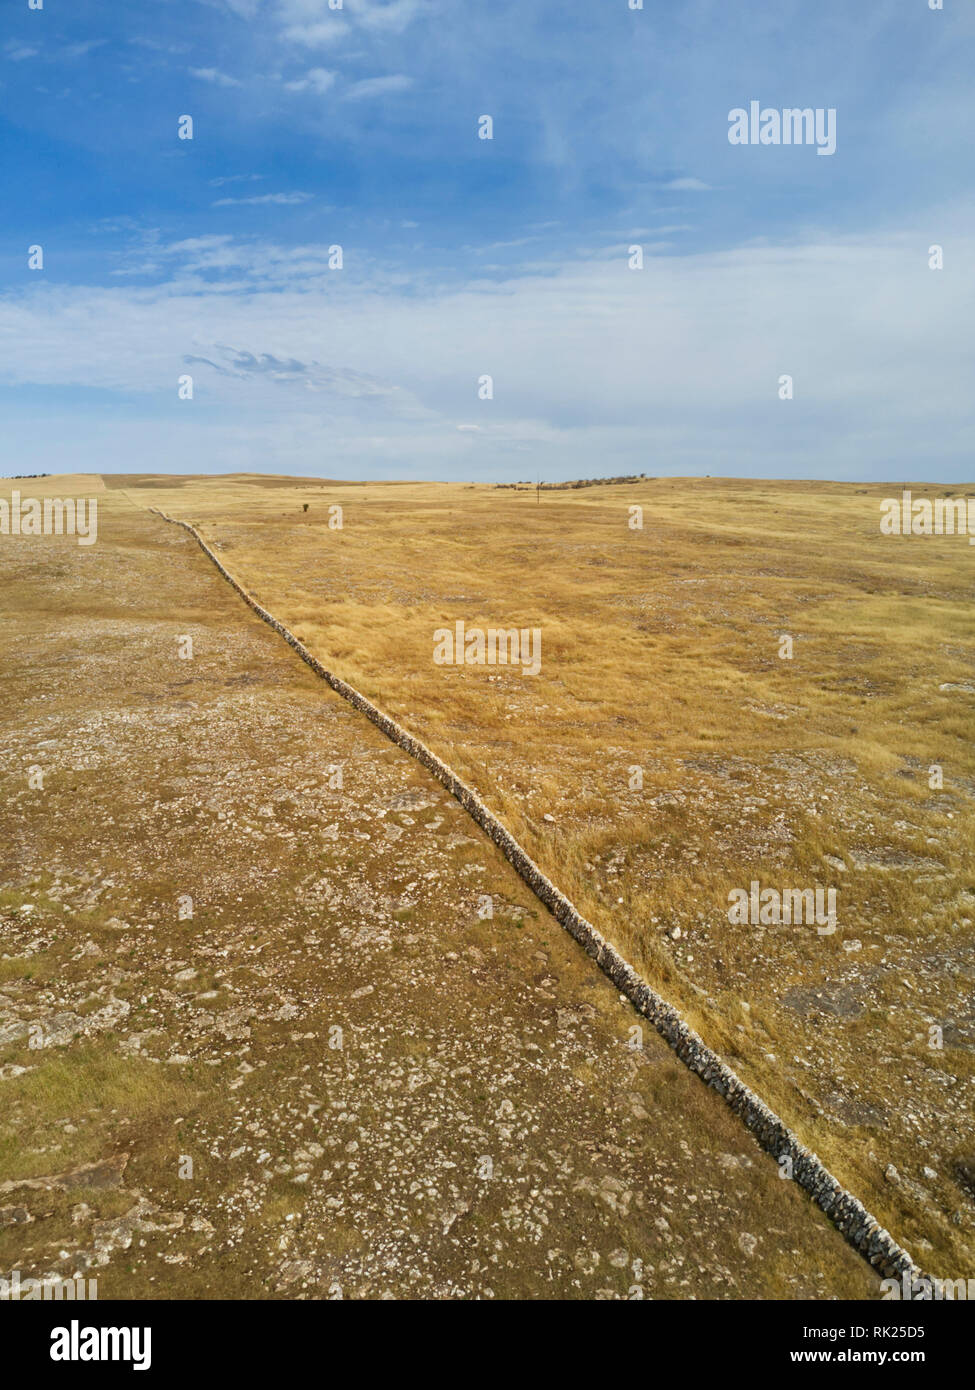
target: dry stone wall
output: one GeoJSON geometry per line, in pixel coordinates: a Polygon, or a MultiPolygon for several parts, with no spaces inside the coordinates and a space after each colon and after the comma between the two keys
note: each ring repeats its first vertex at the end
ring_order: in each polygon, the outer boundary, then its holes
{"type": "Polygon", "coordinates": [[[792,1180],[802,1187],[856,1250],[886,1277],[922,1277],[910,1256],[871,1215],[862,1204],[835,1179],[815,1153],[805,1147],[777,1115],[690,1029],[675,1009],[656,993],[544,874],[507,829],[464,782],[438,756],[341,678],[328,671],[283,624],[266,611],[235,579],[193,526],[153,508],[155,514],[184,528],[249,607],[282,637],[311,669],[393,741],[423,765],[450,792],[494,842],[539,899],[643,1017],[647,1019],[689,1069],[720,1095],[763,1147],[784,1167],[791,1163],[792,1180]]]}

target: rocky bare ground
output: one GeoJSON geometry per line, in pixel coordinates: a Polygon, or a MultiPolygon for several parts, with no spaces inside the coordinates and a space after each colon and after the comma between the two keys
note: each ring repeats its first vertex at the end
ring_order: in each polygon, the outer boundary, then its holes
{"type": "Polygon", "coordinates": [[[138,512],[118,495],[103,502],[99,544],[87,551],[59,538],[21,538],[0,551],[7,603],[3,705],[0,972],[0,1266],[30,1274],[97,1276],[100,1297],[872,1297],[876,1277],[709,1092],[640,1021],[440,787],[312,676],[234,597],[186,535],[138,512]],[[192,659],[177,655],[184,637],[193,637],[192,659]]]}

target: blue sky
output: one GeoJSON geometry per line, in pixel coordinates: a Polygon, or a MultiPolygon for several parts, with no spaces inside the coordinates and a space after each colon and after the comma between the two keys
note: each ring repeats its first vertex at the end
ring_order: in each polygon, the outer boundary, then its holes
{"type": "Polygon", "coordinates": [[[973,477],[975,238],[971,184],[975,10],[958,0],[932,12],[927,0],[689,0],[630,10],[628,0],[341,0],[143,0],[131,5],[99,0],[6,0],[0,19],[0,99],[5,197],[0,203],[0,471],[268,471],[337,476],[506,480],[634,473],[965,481],[973,477]],[[836,108],[836,154],[821,157],[814,146],[730,145],[728,113],[755,100],[764,108],[836,108]],[[930,245],[944,246],[944,270],[929,270],[930,245]],[[493,118],[494,140],[478,140],[478,117],[493,118]],[[193,116],[193,140],[176,138],[182,115],[193,116]],[[44,270],[27,268],[32,245],[43,246],[44,270]],[[193,400],[179,400],[177,381],[192,374],[193,400]],[[481,376],[494,378],[494,399],[478,399],[481,376]],[[793,400],[778,398],[781,375],[793,376],[793,400]],[[643,270],[629,268],[630,246],[643,247],[643,270]],[[328,266],[333,245],[342,246],[342,269],[328,266]]]}

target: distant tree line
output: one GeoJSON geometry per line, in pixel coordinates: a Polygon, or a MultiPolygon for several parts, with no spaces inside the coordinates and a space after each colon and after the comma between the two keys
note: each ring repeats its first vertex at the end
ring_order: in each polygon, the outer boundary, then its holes
{"type": "Polygon", "coordinates": [[[643,480],[647,480],[648,475],[642,473],[638,475],[622,475],[613,477],[571,480],[558,483],[551,483],[547,482],[535,483],[528,481],[505,484],[501,483],[495,484],[495,488],[506,489],[515,489],[523,487],[534,488],[542,490],[560,490],[584,488],[593,486],[634,483],[643,480]]]}

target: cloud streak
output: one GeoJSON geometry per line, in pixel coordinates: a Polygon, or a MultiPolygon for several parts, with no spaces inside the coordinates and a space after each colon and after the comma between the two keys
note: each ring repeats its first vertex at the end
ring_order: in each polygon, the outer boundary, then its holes
{"type": "Polygon", "coordinates": [[[238,80],[212,67],[203,68],[189,68],[190,74],[200,80],[218,86],[227,88],[234,87],[239,87],[243,84],[238,80]]]}
{"type": "Polygon", "coordinates": [[[211,205],[215,207],[236,206],[248,205],[253,206],[269,205],[288,206],[299,205],[310,201],[313,195],[309,193],[296,191],[289,193],[271,193],[237,198],[227,197],[216,200],[211,205]]]}
{"type": "Polygon", "coordinates": [[[312,91],[318,94],[322,94],[328,91],[334,86],[336,79],[336,72],[320,68],[314,68],[308,70],[302,78],[289,81],[284,84],[287,91],[295,92],[312,91]]]}
{"type": "Polygon", "coordinates": [[[404,74],[386,75],[355,81],[345,92],[345,97],[350,100],[360,100],[391,95],[407,91],[412,85],[412,79],[404,74]]]}

